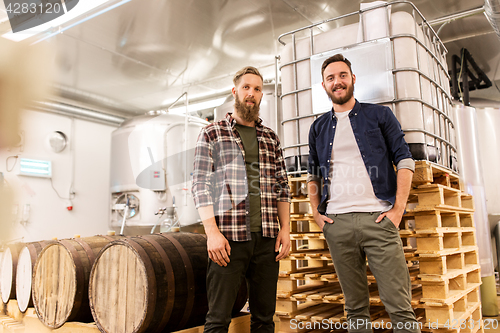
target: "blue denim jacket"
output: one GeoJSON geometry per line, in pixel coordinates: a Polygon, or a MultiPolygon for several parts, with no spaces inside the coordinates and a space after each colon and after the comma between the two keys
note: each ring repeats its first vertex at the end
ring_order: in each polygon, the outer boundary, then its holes
{"type": "MultiPolygon", "coordinates": [[[[390,108],[374,104],[360,103],[356,100],[355,106],[349,113],[349,118],[357,144],[366,168],[370,177],[374,192],[377,198],[388,201],[393,205],[395,201],[397,180],[393,164],[397,165],[403,159],[412,158],[408,145],[404,139],[404,134],[398,121],[390,108]]],[[[310,129],[309,136],[309,155],[308,172],[315,180],[321,178],[321,183],[324,183],[321,201],[317,211],[325,215],[329,191],[329,174],[330,162],[337,121],[333,109],[315,120],[310,129]]]]}

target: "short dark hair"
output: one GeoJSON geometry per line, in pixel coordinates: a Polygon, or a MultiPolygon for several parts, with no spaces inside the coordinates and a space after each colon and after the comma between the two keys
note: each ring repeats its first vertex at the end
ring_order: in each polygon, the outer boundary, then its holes
{"type": "Polygon", "coordinates": [[[253,74],[259,76],[263,82],[263,78],[261,74],[257,68],[251,66],[247,66],[237,72],[233,78],[233,82],[235,86],[237,86],[242,76],[246,74],[253,74]]]}
{"type": "Polygon", "coordinates": [[[348,66],[351,73],[352,74],[351,62],[341,54],[336,54],[328,58],[324,61],[322,65],[321,70],[322,79],[323,79],[323,75],[326,68],[329,64],[336,62],[343,62],[348,66]]]}

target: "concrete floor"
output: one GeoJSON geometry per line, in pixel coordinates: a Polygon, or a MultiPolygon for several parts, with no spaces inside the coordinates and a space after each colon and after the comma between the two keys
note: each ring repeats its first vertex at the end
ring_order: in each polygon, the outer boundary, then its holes
{"type": "MultiPolygon", "coordinates": [[[[499,315],[495,317],[482,317],[485,322],[485,328],[484,333],[500,333],[500,315],[499,315]]],[[[500,310],[500,296],[497,296],[497,300],[500,310]]]]}

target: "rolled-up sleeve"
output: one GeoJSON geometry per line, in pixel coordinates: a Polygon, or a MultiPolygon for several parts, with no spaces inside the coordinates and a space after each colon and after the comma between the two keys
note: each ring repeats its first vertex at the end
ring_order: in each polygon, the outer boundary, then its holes
{"type": "Polygon", "coordinates": [[[213,155],[213,148],[208,135],[204,128],[202,129],[198,137],[198,138],[195,150],[193,178],[192,185],[192,193],[196,208],[212,205],[214,204],[212,191],[213,187],[214,170],[213,155]]]}
{"type": "Polygon", "coordinates": [[[412,171],[413,172],[415,172],[415,161],[411,158],[407,158],[400,160],[396,167],[398,169],[396,170],[404,169],[408,169],[412,171]]]}

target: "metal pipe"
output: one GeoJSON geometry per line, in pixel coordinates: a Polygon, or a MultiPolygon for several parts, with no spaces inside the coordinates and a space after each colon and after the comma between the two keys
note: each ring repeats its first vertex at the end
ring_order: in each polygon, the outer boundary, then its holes
{"type": "Polygon", "coordinates": [[[54,113],[85,120],[101,123],[118,127],[126,118],[118,116],[112,115],[107,114],[93,110],[69,105],[65,104],[48,102],[37,102],[33,105],[35,110],[36,110],[54,113]]]}
{"type": "MultiPolygon", "coordinates": [[[[186,112],[185,113],[184,134],[184,171],[185,169],[184,176],[184,183],[186,187],[188,187],[188,154],[187,150],[188,150],[187,146],[188,136],[188,119],[189,115],[188,111],[189,101],[188,94],[186,91],[185,95],[186,97],[185,108],[186,112]]],[[[184,188],[183,187],[184,197],[184,206],[187,207],[188,192],[187,188],[184,188]]]]}
{"type": "Polygon", "coordinates": [[[279,64],[280,56],[275,56],[275,112],[276,116],[275,127],[278,134],[279,135],[281,134],[279,130],[280,120],[278,103],[279,103],[280,96],[279,98],[278,83],[278,78],[279,74],[278,69],[279,64]]]}
{"type": "Polygon", "coordinates": [[[443,39],[443,43],[449,43],[465,39],[472,38],[476,37],[491,34],[496,32],[492,31],[484,31],[486,32],[481,32],[475,33],[465,34],[454,37],[453,38],[443,39]]]}
{"type": "Polygon", "coordinates": [[[462,82],[462,86],[463,90],[462,95],[462,101],[465,106],[470,106],[469,91],[469,83],[468,68],[468,64],[467,66],[468,61],[464,54],[464,49],[462,49],[462,64],[461,68],[462,82]]]}
{"type": "MultiPolygon", "coordinates": [[[[186,96],[186,101],[187,99],[187,92],[185,92],[179,96],[167,109],[167,111],[171,109],[171,108],[175,106],[182,97],[186,96]]],[[[187,115],[187,110],[186,113],[187,115]]]]}
{"type": "Polygon", "coordinates": [[[474,9],[469,10],[458,13],[451,14],[443,17],[432,20],[427,21],[429,25],[433,26],[434,25],[438,25],[448,23],[452,21],[468,17],[475,15],[484,13],[486,9],[482,6],[474,9]]]}
{"type": "MultiPolygon", "coordinates": [[[[184,176],[184,182],[187,187],[188,177],[187,173],[188,167],[188,156],[187,151],[188,129],[188,125],[189,111],[188,112],[189,101],[188,94],[189,93],[185,92],[179,96],[167,109],[167,111],[171,109],[173,107],[184,97],[185,97],[185,110],[184,133],[184,170],[186,170],[184,176]]],[[[187,206],[187,190],[184,190],[184,206],[187,206]]],[[[166,136],[166,131],[165,134],[166,136]]]]}
{"type": "Polygon", "coordinates": [[[129,208],[129,198],[127,197],[126,205],[124,210],[124,214],[121,226],[120,235],[123,235],[125,224],[129,208]]]}
{"type": "Polygon", "coordinates": [[[73,100],[86,102],[87,104],[94,105],[98,107],[101,106],[108,109],[122,113],[125,112],[135,115],[138,113],[143,113],[144,111],[143,109],[126,106],[119,102],[109,98],[64,85],[56,83],[51,83],[53,88],[60,92],[61,96],[73,100]]]}

